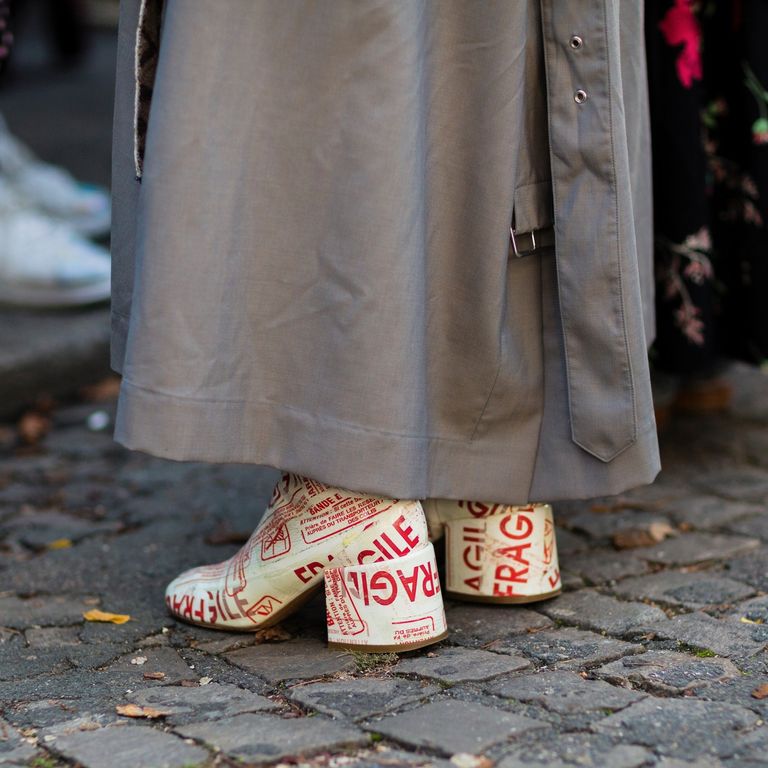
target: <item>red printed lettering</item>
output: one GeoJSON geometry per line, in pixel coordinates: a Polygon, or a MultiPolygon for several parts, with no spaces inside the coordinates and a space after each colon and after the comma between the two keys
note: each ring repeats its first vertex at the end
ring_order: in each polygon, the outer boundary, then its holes
{"type": "Polygon", "coordinates": [[[500,527],[503,534],[508,538],[516,540],[528,538],[533,530],[533,522],[526,514],[519,512],[520,513],[507,515],[501,520],[500,527]],[[509,530],[509,526],[513,519],[515,532],[509,530]]]}

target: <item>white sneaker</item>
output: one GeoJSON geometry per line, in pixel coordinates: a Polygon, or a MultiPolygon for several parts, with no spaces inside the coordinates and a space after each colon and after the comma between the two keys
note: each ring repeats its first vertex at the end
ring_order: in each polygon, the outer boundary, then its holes
{"type": "Polygon", "coordinates": [[[39,160],[28,147],[11,134],[4,120],[0,114],[0,173],[6,182],[12,185],[14,192],[29,204],[48,216],[67,224],[79,233],[86,236],[99,236],[109,232],[111,223],[111,203],[109,193],[100,187],[79,182],[70,174],[62,169],[39,160]]]}
{"type": "Polygon", "coordinates": [[[0,303],[31,307],[75,306],[108,300],[110,293],[111,260],[108,251],[85,239],[69,227],[23,207],[10,191],[0,183],[0,303]]]}

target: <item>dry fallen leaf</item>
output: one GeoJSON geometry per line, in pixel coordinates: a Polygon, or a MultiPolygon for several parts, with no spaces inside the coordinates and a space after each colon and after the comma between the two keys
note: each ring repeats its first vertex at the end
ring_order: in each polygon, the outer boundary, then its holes
{"type": "Polygon", "coordinates": [[[745,616],[740,618],[740,622],[750,624],[762,624],[764,623],[762,619],[759,619],[753,620],[745,616]]]}
{"type": "Polygon", "coordinates": [[[651,523],[647,529],[637,528],[628,529],[616,532],[612,538],[612,542],[615,548],[620,549],[627,549],[641,547],[651,546],[660,542],[670,536],[675,534],[674,528],[666,522],[659,521],[651,523]]]}
{"type": "Polygon", "coordinates": [[[117,376],[109,376],[94,384],[82,387],[80,393],[84,400],[102,402],[117,399],[119,394],[121,379],[117,376]]]}
{"type": "Polygon", "coordinates": [[[207,685],[212,682],[212,678],[207,676],[206,676],[199,678],[199,686],[203,686],[207,685]]]}
{"type": "Polygon", "coordinates": [[[274,642],[283,642],[291,639],[293,636],[279,625],[259,630],[253,633],[255,644],[274,642]]]}
{"type": "Polygon", "coordinates": [[[16,428],[18,436],[21,442],[29,445],[33,445],[39,442],[48,432],[51,426],[51,419],[43,415],[36,411],[29,411],[21,416],[16,428]]]}
{"type": "Polygon", "coordinates": [[[151,672],[144,672],[143,677],[145,679],[150,679],[161,680],[165,679],[165,673],[161,671],[153,671],[151,672]]]}
{"type": "Polygon", "coordinates": [[[751,692],[751,696],[756,699],[761,699],[768,698],[768,683],[764,683],[756,688],[751,692]]]}
{"type": "Polygon", "coordinates": [[[83,618],[88,621],[111,622],[109,623],[121,624],[125,623],[131,619],[130,615],[118,614],[102,611],[98,609],[93,609],[83,613],[83,618]]]}
{"type": "Polygon", "coordinates": [[[651,536],[656,542],[660,542],[669,537],[675,535],[675,530],[669,523],[661,521],[657,521],[652,523],[651,523],[648,530],[651,536]]]}
{"type": "Polygon", "coordinates": [[[461,768],[490,768],[494,765],[493,761],[486,757],[481,755],[476,755],[465,753],[456,753],[450,759],[450,763],[461,768]]]}
{"type": "Polygon", "coordinates": [[[73,543],[70,539],[66,538],[59,538],[48,543],[47,548],[52,550],[72,547],[73,543]]]}
{"type": "Polygon", "coordinates": [[[116,705],[116,712],[121,715],[136,718],[145,718],[152,719],[164,717],[172,713],[168,710],[162,710],[147,706],[141,706],[134,704],[116,705]]]}
{"type": "Polygon", "coordinates": [[[651,546],[657,542],[652,536],[649,531],[642,529],[629,529],[616,532],[612,537],[612,542],[614,547],[619,550],[651,546]]]}

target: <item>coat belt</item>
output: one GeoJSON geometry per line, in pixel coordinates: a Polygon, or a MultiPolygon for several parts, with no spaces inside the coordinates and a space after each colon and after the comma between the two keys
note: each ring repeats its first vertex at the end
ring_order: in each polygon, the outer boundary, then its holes
{"type": "Polygon", "coordinates": [[[558,288],[567,379],[572,441],[603,462],[609,462],[637,440],[636,371],[642,377],[647,369],[643,338],[631,338],[627,318],[628,308],[636,310],[639,297],[635,295],[637,256],[630,185],[630,169],[624,117],[619,38],[619,0],[587,0],[577,3],[540,0],[546,82],[558,288]],[[573,33],[578,30],[583,45],[573,46],[573,33]]]}

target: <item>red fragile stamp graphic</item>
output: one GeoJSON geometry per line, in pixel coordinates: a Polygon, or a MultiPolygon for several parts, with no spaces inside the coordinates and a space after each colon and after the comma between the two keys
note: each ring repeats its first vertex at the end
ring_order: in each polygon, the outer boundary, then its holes
{"type": "Polygon", "coordinates": [[[422,617],[398,621],[392,621],[393,631],[393,639],[395,643],[409,643],[424,637],[428,637],[435,633],[436,629],[436,622],[433,616],[422,617]]]}
{"type": "Polygon", "coordinates": [[[551,520],[545,518],[544,525],[543,548],[543,563],[547,565],[552,562],[555,540],[554,526],[551,520]]]}
{"type": "Polygon", "coordinates": [[[262,618],[270,616],[279,605],[282,605],[282,601],[275,597],[270,595],[264,595],[246,611],[247,617],[253,619],[254,615],[262,618]]]}
{"type": "Polygon", "coordinates": [[[325,571],[327,626],[336,634],[347,636],[354,636],[365,632],[366,626],[355,604],[355,600],[345,584],[343,568],[332,568],[325,571]]]}
{"type": "Polygon", "coordinates": [[[291,548],[291,540],[289,531],[285,523],[280,523],[279,525],[266,529],[263,533],[261,540],[261,561],[273,559],[289,552],[291,548]]]}
{"type": "Polygon", "coordinates": [[[504,506],[500,504],[486,504],[481,502],[471,501],[460,501],[458,506],[466,508],[471,515],[476,518],[483,518],[497,514],[504,506]]]}
{"type": "Polygon", "coordinates": [[[300,520],[302,537],[308,545],[336,535],[388,511],[392,505],[388,503],[384,505],[380,500],[374,498],[366,499],[356,499],[349,499],[356,502],[352,505],[339,509],[332,507],[326,511],[326,513],[315,518],[309,517],[300,520]]]}

